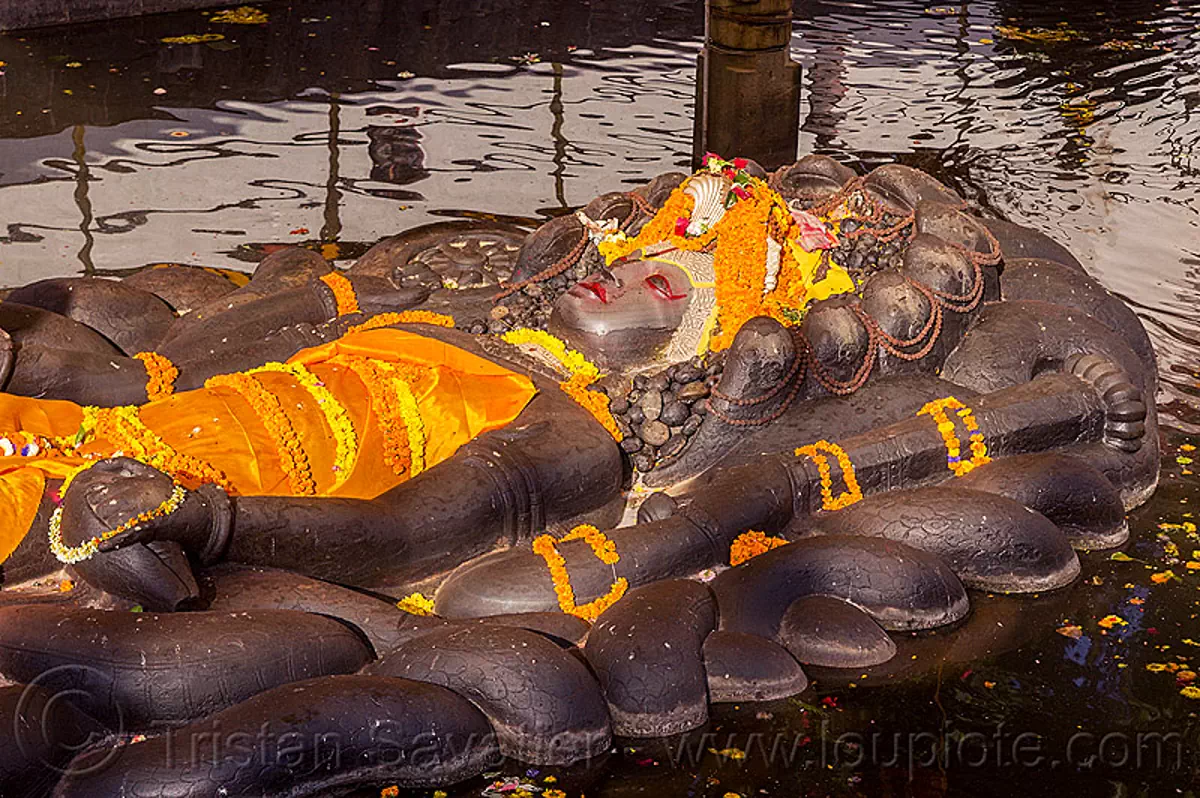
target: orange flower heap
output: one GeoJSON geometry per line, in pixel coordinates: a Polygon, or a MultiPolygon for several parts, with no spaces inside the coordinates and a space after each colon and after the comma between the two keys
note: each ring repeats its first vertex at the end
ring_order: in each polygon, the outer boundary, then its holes
{"type": "Polygon", "coordinates": [[[788,540],[779,537],[769,536],[762,532],[751,530],[738,536],[730,546],[730,566],[737,566],[771,550],[789,544],[788,540]]]}

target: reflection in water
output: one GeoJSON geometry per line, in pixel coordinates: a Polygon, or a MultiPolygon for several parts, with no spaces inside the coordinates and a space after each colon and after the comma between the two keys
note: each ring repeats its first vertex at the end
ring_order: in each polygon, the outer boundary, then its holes
{"type": "Polygon", "coordinates": [[[341,232],[341,223],[339,213],[341,194],[338,188],[339,172],[339,150],[340,108],[337,94],[330,94],[329,99],[329,134],[328,138],[329,162],[326,185],[326,196],[324,208],[324,222],[320,234],[320,240],[327,242],[336,242],[341,232]]]}
{"type": "MultiPolygon", "coordinates": [[[[1155,501],[1133,515],[1132,563],[1088,556],[1083,580],[1050,603],[993,603],[976,596],[978,626],[912,645],[920,666],[900,675],[837,680],[820,674],[808,710],[791,703],[723,709],[707,732],[781,735],[795,761],[734,765],[701,749],[695,768],[669,769],[666,754],[623,750],[580,782],[589,794],[942,794],[1166,794],[1183,772],[1179,768],[938,766],[909,770],[906,759],[849,766],[846,751],[835,761],[822,729],[927,733],[951,742],[974,730],[1036,731],[1059,754],[1073,734],[1151,729],[1192,735],[1200,705],[1181,697],[1174,682],[1144,665],[1195,653],[1183,639],[1200,640],[1193,609],[1199,580],[1156,539],[1158,523],[1194,521],[1198,485],[1181,444],[1200,445],[1200,73],[1200,6],[1186,2],[855,2],[814,0],[798,5],[789,52],[804,68],[800,152],[826,152],[861,168],[896,160],[928,169],[983,209],[1046,231],[1070,247],[1093,274],[1135,306],[1154,339],[1162,367],[1160,405],[1167,425],[1163,482],[1155,501]],[[1129,620],[1129,627],[1104,631],[1095,620],[1111,612],[1129,620]],[[1148,574],[1172,569],[1180,579],[1148,586],[1148,574]],[[1053,633],[1069,621],[1083,629],[1078,639],[1053,633]]],[[[703,36],[702,3],[544,0],[461,3],[304,0],[271,8],[270,24],[231,31],[212,45],[162,45],[160,38],[208,30],[201,15],[181,14],[0,38],[0,231],[0,284],[18,284],[49,275],[115,272],[153,260],[240,266],[278,244],[303,243],[349,259],[383,235],[448,216],[542,218],[690,162],[695,61],[703,36]]],[[[1200,544],[1172,531],[1184,559],[1200,544]]]]}
{"type": "Polygon", "coordinates": [[[91,252],[94,245],[94,238],[91,228],[93,218],[91,205],[88,196],[89,169],[86,160],[86,149],[84,141],[85,129],[84,125],[74,125],[72,132],[74,147],[72,157],[76,164],[76,183],[74,198],[81,214],[80,229],[84,242],[77,255],[83,267],[83,274],[88,275],[94,273],[95,268],[91,258],[91,252]]]}

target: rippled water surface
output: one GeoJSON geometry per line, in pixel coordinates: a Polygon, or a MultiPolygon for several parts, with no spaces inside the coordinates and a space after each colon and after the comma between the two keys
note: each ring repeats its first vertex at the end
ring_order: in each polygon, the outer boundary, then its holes
{"type": "MultiPolygon", "coordinates": [[[[601,765],[557,775],[568,794],[615,795],[1145,795],[1192,794],[1200,702],[1180,693],[1199,641],[1200,552],[1194,510],[1200,495],[1189,446],[1200,436],[1200,2],[815,2],[798,4],[791,50],[805,70],[800,152],[825,152],[864,168],[895,159],[929,170],[986,211],[1044,230],[1070,247],[1091,273],[1137,308],[1159,351],[1165,429],[1163,482],[1154,500],[1131,516],[1130,561],[1086,557],[1084,580],[1058,595],[1023,601],[975,596],[973,621],[961,630],[906,643],[907,666],[846,679],[816,672],[816,689],[797,702],[722,709],[706,732],[665,746],[632,744],[601,765]],[[1097,621],[1112,613],[1126,622],[1104,630],[1097,621]]],[[[0,37],[0,285],[77,273],[112,274],[150,262],[171,261],[247,268],[273,245],[301,243],[345,259],[385,235],[438,218],[490,214],[539,221],[610,190],[689,163],[695,64],[703,29],[702,4],[690,2],[385,2],[264,4],[266,25],[220,25],[195,12],[0,37]],[[161,39],[207,33],[209,41],[170,45],[161,39]]]]}

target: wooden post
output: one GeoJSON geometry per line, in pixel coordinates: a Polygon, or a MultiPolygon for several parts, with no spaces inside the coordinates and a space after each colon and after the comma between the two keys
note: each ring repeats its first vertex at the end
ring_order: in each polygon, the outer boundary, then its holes
{"type": "Polygon", "coordinates": [[[726,158],[737,156],[752,158],[768,170],[795,161],[799,129],[800,67],[788,56],[792,27],[792,0],[706,0],[706,41],[698,59],[693,157],[696,167],[705,152],[714,152],[726,158]]]}

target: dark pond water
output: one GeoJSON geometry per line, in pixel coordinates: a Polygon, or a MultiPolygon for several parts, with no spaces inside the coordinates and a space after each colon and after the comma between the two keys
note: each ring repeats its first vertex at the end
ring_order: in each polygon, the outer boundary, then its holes
{"type": "MultiPolygon", "coordinates": [[[[1200,658],[1200,569],[1196,511],[1200,490],[1200,392],[1200,2],[984,2],[943,4],[884,1],[799,3],[792,48],[805,70],[800,150],[829,153],[864,168],[894,159],[928,169],[984,209],[1046,231],[1070,247],[1094,275],[1138,309],[1158,348],[1165,449],[1161,489],[1132,516],[1128,560],[1089,555],[1083,580],[1060,594],[1020,600],[975,595],[973,619],[960,629],[906,641],[892,666],[849,678],[819,671],[803,702],[720,708],[710,727],[681,740],[624,746],[604,763],[557,774],[555,786],[573,795],[1047,795],[1128,796],[1193,795],[1200,761],[1200,701],[1180,692],[1200,658]]],[[[614,188],[689,163],[695,62],[703,30],[702,3],[673,1],[367,2],[261,3],[270,20],[260,25],[220,25],[195,12],[0,37],[0,286],[66,273],[114,274],[149,262],[172,261],[247,268],[274,245],[300,243],[349,259],[378,238],[441,217],[504,215],[536,222],[614,188]],[[167,44],[161,39],[206,34],[208,42],[167,44]]],[[[453,792],[477,796],[488,784],[480,781],[453,792]]],[[[546,789],[545,771],[526,779],[546,789]]]]}

